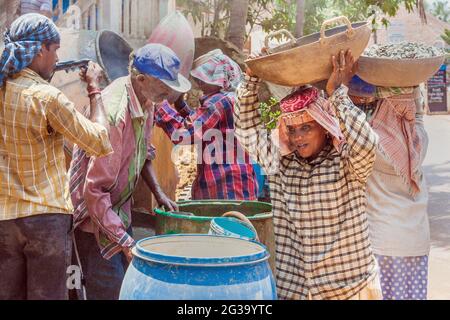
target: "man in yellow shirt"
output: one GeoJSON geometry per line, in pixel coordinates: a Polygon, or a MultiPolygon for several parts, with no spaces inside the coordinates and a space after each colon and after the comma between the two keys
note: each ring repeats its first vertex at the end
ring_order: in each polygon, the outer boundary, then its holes
{"type": "Polygon", "coordinates": [[[59,47],[60,38],[58,30],[52,21],[41,15],[32,13],[19,17],[5,34],[5,48],[0,59],[0,128],[2,135],[0,142],[0,299],[67,299],[66,272],[71,256],[71,235],[72,211],[63,145],[64,137],[91,155],[99,157],[110,154],[112,150],[108,137],[107,124],[98,84],[103,70],[92,62],[80,75],[86,81],[91,104],[90,120],[81,115],[63,93],[48,83],[58,60],[56,51],[59,47]]]}

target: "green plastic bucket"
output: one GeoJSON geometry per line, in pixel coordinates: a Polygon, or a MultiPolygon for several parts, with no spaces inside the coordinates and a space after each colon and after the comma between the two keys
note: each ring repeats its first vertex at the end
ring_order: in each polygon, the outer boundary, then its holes
{"type": "Polygon", "coordinates": [[[214,200],[193,200],[178,202],[179,211],[175,212],[167,212],[160,208],[155,208],[154,211],[156,215],[155,224],[155,235],[176,234],[197,233],[208,234],[212,219],[220,217],[225,213],[232,211],[236,211],[242,213],[250,220],[257,232],[260,242],[266,246],[271,256],[269,262],[274,272],[275,270],[275,244],[272,217],[272,205],[269,203],[254,201],[214,200]]]}

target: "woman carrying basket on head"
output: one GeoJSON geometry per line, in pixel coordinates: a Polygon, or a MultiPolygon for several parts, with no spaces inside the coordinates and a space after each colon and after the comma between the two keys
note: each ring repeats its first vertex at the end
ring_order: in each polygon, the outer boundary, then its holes
{"type": "Polygon", "coordinates": [[[354,61],[351,52],[341,52],[337,60],[333,57],[333,72],[327,83],[328,100],[322,98],[314,87],[302,87],[281,101],[281,112],[277,129],[270,135],[265,134],[259,111],[257,93],[261,81],[249,71],[238,91],[240,105],[235,110],[235,123],[238,139],[248,151],[263,167],[268,174],[272,199],[276,250],[276,272],[278,295],[281,299],[381,299],[381,291],[376,261],[370,246],[366,210],[365,188],[375,160],[377,136],[368,123],[365,116],[348,98],[346,85],[354,74],[354,61]]]}
{"type": "Polygon", "coordinates": [[[380,276],[384,299],[407,300],[422,300],[427,298],[428,257],[430,246],[429,222],[427,213],[428,193],[425,178],[421,167],[427,151],[428,139],[423,123],[423,106],[418,87],[396,88],[385,88],[372,86],[355,76],[350,83],[349,94],[355,104],[371,116],[369,120],[380,140],[376,153],[376,158],[373,173],[368,179],[367,192],[369,226],[371,243],[380,267],[380,276]]]}

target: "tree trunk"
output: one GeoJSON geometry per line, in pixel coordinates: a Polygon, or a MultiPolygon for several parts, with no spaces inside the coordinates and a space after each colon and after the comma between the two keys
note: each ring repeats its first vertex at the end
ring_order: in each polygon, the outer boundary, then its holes
{"type": "Polygon", "coordinates": [[[237,47],[242,50],[244,46],[245,37],[245,33],[247,18],[249,0],[230,0],[230,20],[229,24],[226,38],[237,47]]]}
{"type": "MultiPolygon", "coordinates": [[[[378,43],[377,31],[376,24],[372,24],[372,30],[374,42],[375,44],[379,44],[378,43]]],[[[377,17],[377,13],[375,12],[374,16],[373,21],[376,21],[377,17]]]]}
{"type": "Polygon", "coordinates": [[[307,0],[297,0],[296,17],[295,37],[298,38],[302,36],[303,36],[305,19],[305,1],[307,0]]]}
{"type": "Polygon", "coordinates": [[[211,31],[210,36],[217,37],[218,37],[219,29],[218,25],[219,23],[220,10],[219,9],[219,0],[214,0],[213,2],[214,14],[213,21],[211,27],[211,31]]]}

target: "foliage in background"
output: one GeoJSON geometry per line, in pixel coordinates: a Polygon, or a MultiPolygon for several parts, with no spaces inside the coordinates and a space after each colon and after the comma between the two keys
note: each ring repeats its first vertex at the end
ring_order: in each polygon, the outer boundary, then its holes
{"type": "MultiPolygon", "coordinates": [[[[389,17],[394,17],[403,4],[409,13],[417,8],[423,19],[425,19],[424,12],[423,1],[419,0],[305,0],[305,17],[304,34],[310,34],[319,31],[324,20],[337,16],[343,15],[348,17],[352,21],[363,21],[370,19],[374,31],[382,26],[387,27],[389,23],[389,17]]],[[[262,25],[264,31],[268,32],[282,28],[287,29],[293,32],[295,28],[295,23],[296,1],[287,1],[278,0],[274,1],[276,9],[272,18],[267,18],[262,25]]]]}
{"type": "Polygon", "coordinates": [[[275,129],[277,124],[278,119],[281,114],[281,112],[279,108],[280,101],[276,98],[272,96],[265,102],[261,102],[259,106],[261,114],[261,118],[266,128],[266,129],[271,130],[275,129]]]}
{"type": "Polygon", "coordinates": [[[446,44],[450,46],[450,31],[449,29],[445,29],[443,36],[442,34],[441,37],[446,43],[446,44]]]}
{"type": "Polygon", "coordinates": [[[212,36],[224,38],[225,32],[228,26],[229,16],[229,1],[223,0],[176,0],[177,5],[183,8],[182,12],[186,17],[190,16],[195,24],[201,26],[201,36],[212,36]],[[214,20],[205,19],[205,15],[212,15],[214,20]]]}
{"type": "Polygon", "coordinates": [[[445,22],[450,23],[450,6],[447,0],[438,0],[440,1],[433,2],[430,8],[429,4],[428,7],[428,11],[436,17],[441,20],[445,22]]]}
{"type": "MultiPolygon", "coordinates": [[[[389,23],[389,18],[394,16],[403,4],[409,13],[417,8],[423,20],[425,17],[424,4],[423,0],[304,0],[304,34],[318,32],[324,20],[340,15],[345,15],[352,21],[358,21],[370,19],[372,23],[372,29],[375,30],[383,26],[387,27],[389,23]]],[[[290,0],[249,0],[249,8],[247,16],[247,37],[257,24],[261,26],[266,33],[281,29],[286,29],[295,34],[296,8],[298,1],[290,0]]],[[[183,13],[187,16],[191,16],[195,23],[202,27],[202,36],[217,36],[223,39],[228,29],[230,7],[228,0],[177,0],[177,5],[183,7],[183,13]],[[213,17],[212,22],[205,18],[205,13],[213,17]]]]}
{"type": "MultiPolygon", "coordinates": [[[[261,24],[264,31],[268,33],[275,30],[286,29],[295,34],[296,8],[297,3],[294,1],[287,1],[275,0],[274,3],[275,10],[271,16],[264,19],[261,24]]],[[[304,25],[304,34],[309,34],[317,31],[323,21],[332,16],[332,12],[328,14],[326,9],[330,1],[331,0],[318,0],[314,1],[310,0],[305,0],[304,25]]]]}

